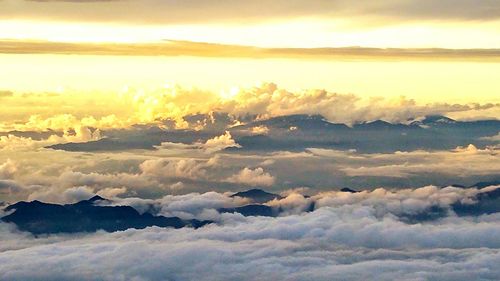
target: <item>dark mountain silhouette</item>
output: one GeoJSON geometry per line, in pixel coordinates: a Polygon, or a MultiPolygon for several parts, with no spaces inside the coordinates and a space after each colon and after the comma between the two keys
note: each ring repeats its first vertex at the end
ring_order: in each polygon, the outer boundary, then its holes
{"type": "Polygon", "coordinates": [[[296,127],[297,130],[323,130],[327,129],[344,130],[349,130],[349,127],[345,124],[329,122],[324,116],[320,115],[294,114],[296,115],[288,115],[269,118],[269,119],[251,122],[245,125],[236,126],[231,128],[231,129],[236,131],[244,129],[249,129],[253,127],[260,126],[265,126],[277,129],[281,129],[290,130],[291,127],[296,127]]]}
{"type": "Polygon", "coordinates": [[[181,228],[184,227],[193,227],[197,228],[209,223],[211,221],[183,220],[177,217],[154,216],[149,213],[141,214],[133,208],[129,206],[100,206],[93,204],[99,201],[109,201],[101,197],[95,196],[87,200],[84,200],[74,204],[68,204],[64,205],[44,203],[36,200],[31,202],[26,202],[22,201],[4,208],[6,212],[13,212],[8,215],[0,219],[3,221],[13,223],[21,230],[30,232],[34,234],[66,233],[87,232],[94,232],[98,230],[104,230],[109,232],[120,231],[132,228],[141,229],[151,226],[181,228]]]}
{"type": "Polygon", "coordinates": [[[345,124],[333,123],[320,115],[310,115],[302,114],[273,117],[265,120],[256,120],[249,117],[241,120],[224,113],[212,113],[212,118],[202,115],[195,115],[184,117],[190,123],[196,124],[204,120],[212,120],[204,130],[185,130],[165,129],[153,126],[136,126],[132,129],[114,129],[103,131],[104,139],[83,143],[70,143],[53,145],[48,148],[72,151],[102,151],[136,149],[152,149],[163,142],[172,142],[190,144],[197,142],[204,142],[209,139],[224,134],[225,129],[229,131],[241,148],[227,148],[228,151],[243,150],[275,151],[279,150],[300,151],[310,147],[338,149],[342,150],[355,149],[360,152],[371,153],[385,153],[397,151],[410,151],[420,149],[438,150],[445,149],[451,149],[473,143],[479,147],[492,144],[489,140],[482,138],[496,135],[500,130],[500,120],[457,121],[442,115],[432,115],[419,120],[410,120],[406,123],[391,123],[381,120],[354,124],[350,127],[345,124]],[[269,129],[267,134],[257,135],[249,134],[250,129],[263,125],[269,129]],[[228,127],[235,119],[247,123],[239,126],[228,127]]]}
{"type": "Polygon", "coordinates": [[[266,205],[252,204],[251,205],[247,205],[239,207],[233,208],[222,208],[217,210],[221,213],[239,213],[243,215],[244,216],[259,216],[274,217],[278,215],[280,210],[276,210],[271,207],[266,205]]]}
{"type": "Polygon", "coordinates": [[[460,216],[476,216],[486,214],[491,214],[495,213],[500,212],[500,187],[490,191],[479,193],[476,197],[476,202],[471,204],[467,203],[457,202],[452,205],[452,207],[455,213],[460,216]]]}
{"type": "Polygon", "coordinates": [[[283,198],[280,195],[269,193],[265,191],[258,189],[253,189],[245,191],[236,193],[230,196],[233,197],[239,197],[246,198],[252,200],[253,203],[265,203],[274,199],[279,199],[283,198]]]}
{"type": "Polygon", "coordinates": [[[454,120],[445,116],[439,115],[428,115],[430,116],[426,116],[423,120],[419,121],[414,121],[410,124],[417,125],[427,125],[446,124],[452,124],[458,122],[454,120]]]}
{"type": "Polygon", "coordinates": [[[349,188],[343,188],[339,191],[343,192],[356,193],[360,192],[349,188]]]}
{"type": "Polygon", "coordinates": [[[481,189],[490,186],[495,186],[500,185],[500,180],[493,180],[495,181],[479,182],[469,187],[475,187],[481,189]]]}
{"type": "Polygon", "coordinates": [[[420,128],[418,126],[402,124],[395,124],[391,123],[381,120],[375,120],[377,121],[359,123],[359,124],[354,124],[353,129],[358,130],[391,130],[410,129],[416,129],[420,128]]]}

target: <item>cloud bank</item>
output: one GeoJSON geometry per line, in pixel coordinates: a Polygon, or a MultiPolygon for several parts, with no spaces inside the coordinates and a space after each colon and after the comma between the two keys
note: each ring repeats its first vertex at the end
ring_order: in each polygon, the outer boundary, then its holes
{"type": "MultiPolygon", "coordinates": [[[[147,89],[127,87],[122,92],[103,95],[107,99],[101,100],[102,95],[88,95],[73,93],[51,96],[49,100],[44,98],[48,95],[36,96],[17,93],[13,96],[5,98],[6,106],[15,106],[23,117],[12,119],[6,118],[0,122],[0,131],[7,132],[14,130],[44,132],[51,130],[62,132],[70,130],[81,131],[82,137],[89,134],[85,128],[111,129],[124,128],[131,128],[135,125],[153,124],[165,128],[190,129],[200,130],[205,129],[223,129],[253,120],[293,114],[320,114],[331,122],[351,124],[358,122],[381,120],[397,123],[429,115],[460,114],[470,119],[491,115],[490,117],[497,118],[500,108],[498,103],[431,103],[423,104],[407,97],[389,98],[367,98],[360,95],[339,93],[322,89],[308,89],[293,91],[282,88],[274,83],[262,83],[256,86],[245,88],[235,88],[228,94],[193,88],[188,88],[177,85],[169,85],[147,89]],[[34,114],[31,107],[23,108],[18,105],[28,102],[41,102],[46,108],[60,103],[61,112],[57,107],[50,114],[34,114]],[[101,103],[118,99],[118,105],[110,110],[103,106],[98,106],[84,113],[80,112],[82,106],[88,103],[101,103]]],[[[266,127],[252,129],[252,133],[266,133],[266,127]]],[[[92,135],[93,140],[99,135],[92,135]]]]}
{"type": "Polygon", "coordinates": [[[457,49],[435,48],[378,48],[356,47],[324,48],[267,48],[250,46],[232,45],[198,42],[172,40],[156,43],[75,43],[27,40],[0,40],[0,53],[9,54],[62,54],[85,55],[144,56],[182,56],[205,57],[234,58],[269,58],[322,59],[339,59],[388,60],[396,61],[409,60],[438,60],[490,62],[500,60],[500,49],[457,49]]]}
{"type": "MultiPolygon", "coordinates": [[[[346,280],[370,279],[375,280],[427,280],[431,279],[448,280],[496,280],[500,274],[497,265],[500,260],[498,236],[500,232],[498,213],[476,217],[456,217],[452,212],[437,221],[409,224],[394,215],[401,211],[412,212],[429,203],[445,206],[456,200],[465,200],[478,191],[471,189],[425,187],[420,189],[393,192],[385,190],[357,193],[333,193],[322,195],[322,206],[312,212],[285,215],[277,218],[245,217],[235,214],[222,214],[218,223],[198,229],[168,229],[152,228],[111,233],[98,233],[73,236],[60,235],[35,238],[25,233],[21,233],[1,222],[0,278],[11,280],[43,280],[47,279],[68,280],[72,279],[85,280],[99,279],[106,280],[196,280],[208,278],[212,280],[261,280],[270,278],[284,280],[330,280],[333,275],[346,280]]],[[[236,204],[214,193],[208,193],[179,198],[166,197],[161,212],[207,215],[207,209],[236,204]]],[[[289,205],[299,197],[290,195],[286,199],[289,205]]]]}

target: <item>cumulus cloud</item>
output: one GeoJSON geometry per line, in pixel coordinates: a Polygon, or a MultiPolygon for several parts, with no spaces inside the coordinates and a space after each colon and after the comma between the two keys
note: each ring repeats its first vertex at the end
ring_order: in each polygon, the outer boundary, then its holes
{"type": "Polygon", "coordinates": [[[105,188],[101,190],[98,191],[97,194],[104,198],[109,198],[111,199],[123,194],[124,194],[127,192],[127,188],[125,187],[121,187],[119,188],[105,188]]]}
{"type": "Polygon", "coordinates": [[[269,128],[265,126],[255,126],[257,127],[252,127],[251,132],[253,134],[261,134],[265,135],[269,133],[269,128]]]}
{"type": "Polygon", "coordinates": [[[81,186],[79,187],[75,187],[67,189],[62,193],[63,198],[64,202],[77,202],[91,198],[94,194],[93,189],[90,188],[85,186],[81,186]]]}
{"type": "Polygon", "coordinates": [[[473,105],[437,103],[433,104],[420,105],[414,100],[403,97],[396,99],[375,98],[367,100],[352,94],[341,94],[324,90],[311,89],[300,92],[291,92],[281,88],[272,83],[265,83],[258,87],[247,89],[241,89],[234,99],[222,102],[221,107],[222,111],[238,114],[250,113],[266,117],[294,114],[321,114],[331,121],[350,124],[362,121],[371,121],[381,119],[392,122],[404,122],[412,118],[428,115],[443,114],[453,112],[481,110],[498,107],[498,104],[473,105]]]}
{"type": "Polygon", "coordinates": [[[237,148],[241,147],[240,145],[235,142],[230,133],[231,132],[226,131],[224,135],[218,136],[208,140],[202,145],[203,149],[208,152],[211,153],[225,149],[231,147],[237,147],[237,148]]]}
{"type": "MultiPolygon", "coordinates": [[[[21,122],[17,120],[4,120],[0,125],[1,130],[36,131],[54,130],[63,132],[80,131],[80,139],[97,139],[101,135],[92,130],[92,137],[85,130],[92,128],[106,129],[119,128],[129,128],[137,124],[154,124],[163,128],[192,129],[216,129],[220,130],[258,118],[265,118],[293,114],[320,114],[331,122],[351,124],[358,122],[370,121],[382,119],[391,122],[406,122],[410,119],[429,115],[459,113],[469,117],[480,115],[487,111],[498,112],[500,105],[495,103],[471,103],[467,104],[435,103],[424,104],[405,97],[393,98],[366,98],[357,95],[340,93],[319,89],[308,89],[297,91],[291,91],[280,87],[273,83],[263,83],[258,86],[247,88],[238,88],[231,97],[225,97],[216,92],[193,88],[182,87],[178,85],[145,89],[128,88],[123,92],[106,96],[111,101],[120,100],[120,104],[102,117],[88,116],[80,119],[67,112],[68,107],[75,112],[79,112],[81,104],[65,105],[64,110],[53,116],[45,117],[36,114],[21,122]]],[[[258,126],[248,131],[253,134],[267,134],[267,128],[258,126]]],[[[54,104],[65,102],[63,95],[55,97],[54,104]]],[[[103,115],[104,108],[95,108],[95,114],[103,115]]],[[[24,116],[28,116],[33,108],[27,108],[24,116]]],[[[95,102],[91,95],[85,102],[95,102]]],[[[16,106],[21,102],[17,100],[12,103],[16,106]]]]}
{"type": "Polygon", "coordinates": [[[169,160],[171,159],[156,159],[152,160],[146,160],[139,166],[143,174],[150,175],[158,177],[168,177],[189,178],[193,179],[206,177],[206,173],[207,163],[200,162],[193,159],[169,160]]]}
{"type": "Polygon", "coordinates": [[[11,159],[7,159],[7,161],[2,164],[0,164],[0,179],[10,179],[13,177],[17,170],[17,164],[13,161],[11,159]]]}
{"type": "Polygon", "coordinates": [[[269,186],[274,184],[275,178],[270,174],[264,171],[264,169],[260,167],[253,169],[246,167],[238,173],[228,178],[226,181],[234,183],[240,183],[255,186],[269,186]]]}
{"type": "Polygon", "coordinates": [[[13,134],[9,134],[4,136],[0,136],[0,150],[22,151],[31,150],[42,148],[49,145],[65,143],[72,142],[84,142],[93,141],[101,139],[101,134],[99,129],[93,130],[87,127],[78,127],[71,131],[67,130],[61,135],[54,134],[45,139],[35,140],[30,137],[23,137],[17,136],[13,134]]]}
{"type": "Polygon", "coordinates": [[[158,198],[168,194],[180,194],[212,190],[220,191],[237,190],[244,186],[272,186],[274,190],[292,190],[298,187],[309,187],[308,195],[333,188],[350,187],[356,189],[371,189],[382,186],[398,188],[415,186],[460,184],[468,186],[480,181],[493,181],[498,173],[498,149],[494,147],[481,148],[473,145],[446,151],[421,151],[386,153],[358,153],[354,151],[342,151],[312,148],[300,153],[290,152],[266,153],[253,155],[233,153],[215,154],[205,154],[202,149],[193,149],[197,153],[192,152],[169,155],[160,150],[121,153],[102,153],[96,154],[64,152],[49,150],[7,154],[12,160],[0,164],[3,178],[26,188],[20,189],[15,198],[9,198],[6,192],[3,200],[26,199],[32,200],[37,199],[52,202],[66,202],[66,198],[62,195],[66,189],[85,186],[98,193],[107,189],[115,196],[111,190],[120,191],[123,187],[127,191],[118,196],[135,196],[151,198],[158,198]]]}
{"type": "Polygon", "coordinates": [[[216,136],[210,139],[203,143],[198,142],[191,144],[178,143],[168,142],[163,142],[158,146],[154,146],[160,150],[197,150],[195,149],[201,150],[207,153],[212,153],[220,151],[230,147],[239,148],[241,147],[232,137],[231,133],[229,131],[225,131],[225,133],[219,136],[216,136]]]}

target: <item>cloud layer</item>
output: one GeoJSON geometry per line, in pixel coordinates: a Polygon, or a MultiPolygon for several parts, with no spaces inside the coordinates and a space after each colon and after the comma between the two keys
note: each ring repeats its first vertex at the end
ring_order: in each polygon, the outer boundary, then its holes
{"type": "MultiPolygon", "coordinates": [[[[270,278],[284,280],[330,280],[332,276],[341,276],[343,280],[358,280],[362,279],[381,280],[395,279],[402,280],[468,280],[472,279],[495,280],[500,276],[497,265],[500,260],[498,236],[500,231],[498,214],[459,218],[452,213],[434,222],[408,224],[395,215],[402,210],[413,212],[429,202],[445,206],[456,200],[464,200],[478,191],[455,188],[439,189],[428,187],[419,189],[394,192],[383,190],[360,194],[334,193],[321,195],[323,202],[314,212],[293,214],[275,218],[245,217],[235,214],[223,214],[217,223],[197,230],[189,229],[176,230],[153,228],[112,233],[100,233],[71,236],[64,235],[35,238],[27,234],[18,232],[9,225],[0,224],[0,233],[3,242],[0,248],[0,278],[11,280],[39,280],[50,279],[67,280],[71,279],[86,280],[98,279],[107,280],[203,280],[260,280],[270,278]]],[[[178,197],[164,197],[161,213],[207,215],[207,209],[239,203],[214,193],[178,197]]],[[[283,205],[296,201],[295,194],[281,200],[283,205]]]]}
{"type": "MultiPolygon", "coordinates": [[[[121,92],[98,95],[74,92],[62,95],[58,94],[45,94],[35,95],[18,93],[4,98],[6,106],[16,108],[16,116],[9,118],[10,111],[6,109],[6,118],[0,121],[0,131],[6,132],[14,130],[44,132],[52,130],[60,132],[71,130],[88,139],[97,139],[100,135],[96,132],[87,132],[88,128],[110,129],[123,128],[130,128],[135,125],[155,124],[165,128],[192,129],[198,130],[207,129],[222,129],[247,122],[252,120],[294,114],[320,114],[332,122],[350,124],[381,119],[394,123],[403,122],[428,115],[458,114],[470,119],[489,115],[494,118],[498,116],[500,105],[496,103],[420,103],[415,100],[401,96],[396,98],[368,98],[360,95],[339,93],[322,89],[308,89],[293,91],[280,87],[274,83],[262,83],[256,86],[244,88],[234,88],[228,93],[221,93],[176,85],[166,85],[162,87],[153,87],[148,89],[127,87],[121,92]],[[39,103],[41,108],[51,110],[33,113],[32,103],[39,103]],[[82,112],[82,107],[90,103],[99,105],[82,112]],[[107,102],[116,104],[111,110],[106,106],[107,102]]],[[[266,127],[251,129],[259,133],[266,133],[266,127]]]]}
{"type": "Polygon", "coordinates": [[[470,0],[455,1],[449,0],[437,2],[429,0],[421,1],[412,0],[398,1],[360,1],[356,2],[341,0],[330,1],[324,0],[309,1],[295,0],[293,2],[281,0],[277,1],[263,0],[253,2],[241,1],[222,2],[216,1],[185,1],[181,3],[174,1],[148,0],[144,1],[117,1],[95,0],[91,1],[61,0],[22,1],[16,5],[12,5],[11,0],[4,0],[2,10],[6,10],[1,15],[22,16],[27,17],[44,18],[42,14],[35,14],[36,10],[43,7],[46,11],[45,16],[65,20],[72,20],[137,22],[153,24],[164,23],[208,23],[233,21],[244,22],[253,22],[271,18],[275,19],[289,19],[305,17],[332,18],[346,18],[353,17],[358,19],[369,18],[379,18],[403,21],[420,20],[494,20],[500,17],[498,2],[493,0],[478,2],[470,0]],[[112,8],[115,13],[107,14],[112,8]]]}

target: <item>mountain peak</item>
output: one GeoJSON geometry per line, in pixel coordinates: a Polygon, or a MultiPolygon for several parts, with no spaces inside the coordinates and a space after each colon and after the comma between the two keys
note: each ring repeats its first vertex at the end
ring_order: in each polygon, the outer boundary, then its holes
{"type": "Polygon", "coordinates": [[[98,195],[96,195],[87,200],[88,201],[93,202],[102,200],[106,200],[106,201],[108,200],[98,195]]]}
{"type": "Polygon", "coordinates": [[[422,121],[423,124],[436,123],[448,123],[448,124],[452,123],[456,123],[456,121],[455,120],[442,115],[427,115],[422,121]]]}
{"type": "Polygon", "coordinates": [[[240,197],[250,199],[254,202],[259,203],[264,203],[270,201],[274,199],[279,199],[283,198],[279,195],[267,192],[263,190],[259,189],[250,189],[250,190],[234,193],[236,194],[231,195],[231,197],[240,197]]]}
{"type": "Polygon", "coordinates": [[[343,188],[339,191],[343,192],[356,193],[360,192],[349,188],[343,188]]]}
{"type": "Polygon", "coordinates": [[[14,209],[15,211],[1,218],[0,221],[15,223],[20,230],[27,231],[36,234],[65,233],[88,232],[94,232],[101,229],[110,232],[126,230],[130,228],[141,229],[151,226],[180,228],[190,226],[197,228],[212,222],[193,220],[185,221],[177,217],[173,217],[155,216],[149,213],[141,214],[131,206],[99,206],[92,204],[92,202],[105,199],[96,195],[88,200],[84,200],[74,204],[68,204],[64,205],[45,203],[38,201],[26,202],[22,201],[7,207],[7,211],[14,209]]]}

